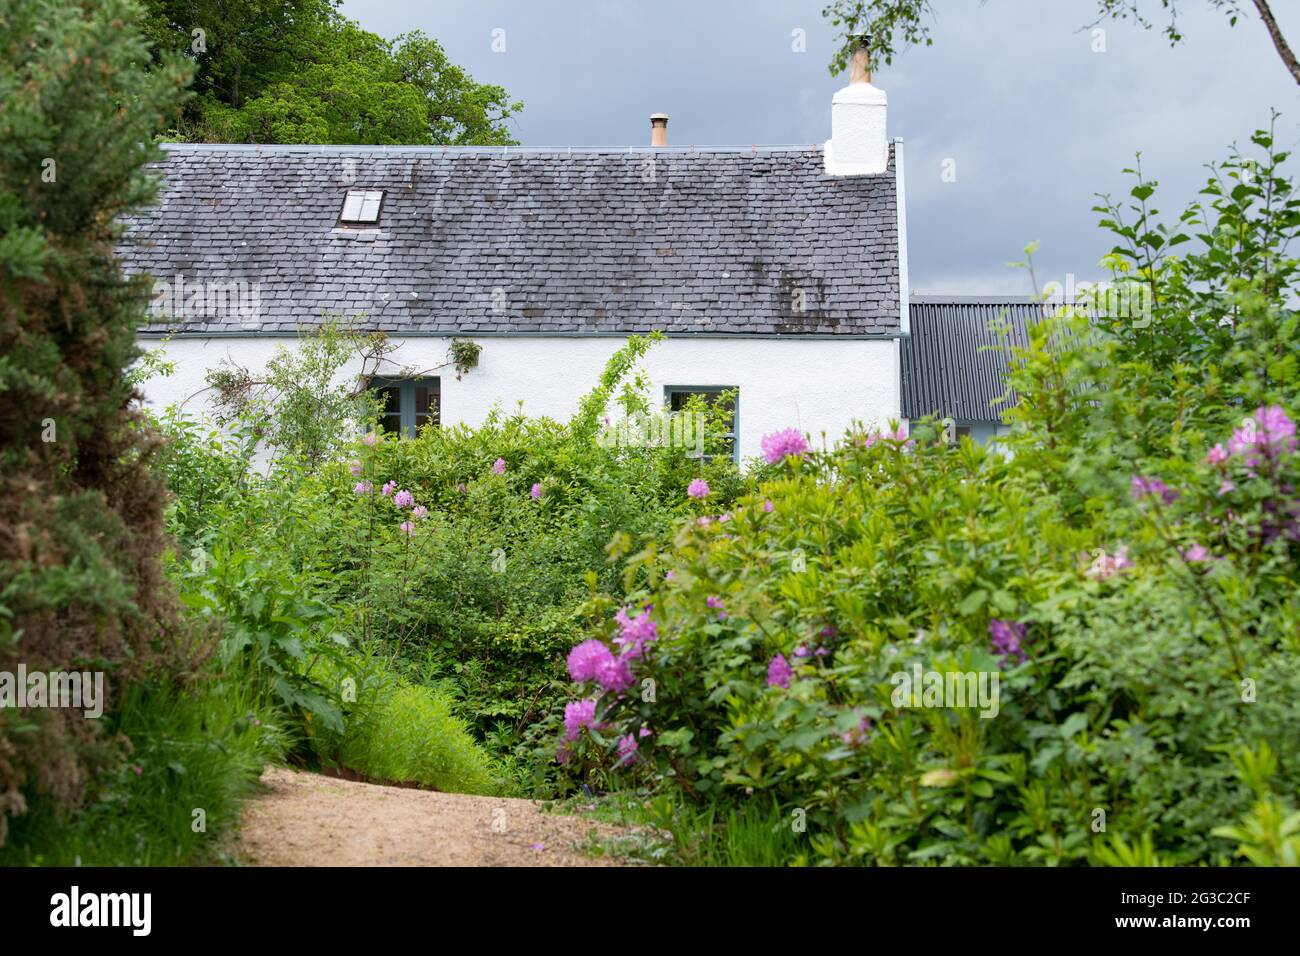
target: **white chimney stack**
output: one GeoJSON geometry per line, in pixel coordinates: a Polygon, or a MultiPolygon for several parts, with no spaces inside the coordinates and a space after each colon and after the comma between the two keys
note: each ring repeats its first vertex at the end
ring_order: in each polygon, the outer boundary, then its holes
{"type": "Polygon", "coordinates": [[[835,94],[832,103],[832,137],[825,145],[825,168],[828,175],[839,176],[879,174],[886,170],[888,159],[888,143],[886,130],[887,98],[885,92],[872,84],[868,52],[869,34],[854,34],[850,83],[835,94]]]}

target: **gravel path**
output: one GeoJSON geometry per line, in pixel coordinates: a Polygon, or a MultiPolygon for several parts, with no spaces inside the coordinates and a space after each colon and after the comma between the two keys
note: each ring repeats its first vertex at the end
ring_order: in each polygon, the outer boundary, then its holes
{"type": "Polygon", "coordinates": [[[544,812],[537,803],[520,799],[473,796],[370,784],[273,767],[260,778],[267,792],[253,799],[246,810],[241,839],[245,859],[256,866],[620,866],[616,858],[586,856],[577,849],[593,832],[615,833],[614,827],[577,816],[544,812]]]}

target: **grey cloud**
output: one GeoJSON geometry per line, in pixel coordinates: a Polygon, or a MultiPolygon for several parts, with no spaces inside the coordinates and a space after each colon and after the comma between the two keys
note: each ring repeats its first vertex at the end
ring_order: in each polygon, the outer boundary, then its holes
{"type": "MultiPolygon", "coordinates": [[[[1190,2],[1179,16],[1188,41],[1172,50],[1160,34],[1120,22],[1106,23],[1106,53],[1092,53],[1093,0],[939,0],[934,47],[909,50],[875,78],[889,94],[891,135],[906,139],[911,284],[916,290],[942,293],[1028,292],[1027,276],[1006,266],[1031,239],[1042,241],[1037,267],[1042,278],[1097,276],[1097,262],[1111,244],[1090,210],[1097,192],[1125,193],[1129,182],[1120,172],[1141,149],[1145,170],[1161,183],[1161,208],[1172,214],[1195,196],[1206,176],[1203,165],[1267,122],[1271,105],[1284,112],[1278,135],[1283,144],[1300,139],[1297,92],[1259,22],[1247,15],[1235,29],[1205,4],[1190,2]],[[940,179],[946,158],[956,160],[957,182],[940,179]]],[[[829,135],[829,98],[843,82],[826,71],[835,40],[818,0],[450,0],[422,6],[403,0],[349,0],[343,12],[386,37],[417,27],[441,40],[451,57],[482,82],[500,83],[527,105],[517,124],[516,138],[529,145],[619,145],[648,143],[650,112],[668,112],[671,144],[822,143],[829,135]],[[491,52],[492,29],[506,29],[507,53],[491,52]],[[791,30],[806,30],[807,53],[791,52],[791,30]]],[[[1300,44],[1300,10],[1274,5],[1283,29],[1300,44]]]]}

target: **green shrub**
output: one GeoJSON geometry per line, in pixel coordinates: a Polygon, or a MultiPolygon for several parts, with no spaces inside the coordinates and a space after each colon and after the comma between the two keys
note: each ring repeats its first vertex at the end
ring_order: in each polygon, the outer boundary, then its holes
{"type": "MultiPolygon", "coordinates": [[[[807,817],[807,856],[820,862],[1096,865],[1228,863],[1236,856],[1256,862],[1289,860],[1296,824],[1286,809],[1300,788],[1300,741],[1294,734],[1300,678],[1300,610],[1294,586],[1300,561],[1300,472],[1290,387],[1297,370],[1296,263],[1279,252],[1300,227],[1296,204],[1271,152],[1247,180],[1241,159],[1226,164],[1236,188],[1211,181],[1209,205],[1182,217],[1203,229],[1203,248],[1175,259],[1161,251],[1172,232],[1147,221],[1129,227],[1107,210],[1123,242],[1110,258],[1123,282],[1151,283],[1150,324],[1066,310],[1030,328],[1030,340],[1012,353],[1011,385],[1020,396],[1004,452],[942,443],[932,423],[914,423],[912,437],[849,434],[835,450],[785,460],[783,475],[743,500],[729,523],[683,523],[668,544],[641,550],[612,594],[594,596],[583,611],[591,626],[575,667],[590,716],[573,703],[560,752],[570,785],[625,786],[630,777],[696,801],[735,804],[759,794],[807,817]],[[972,674],[999,689],[996,712],[921,694],[926,675],[972,674]],[[1234,768],[1234,754],[1274,753],[1267,790],[1234,768]],[[580,665],[584,655],[613,662],[593,675],[580,665]],[[922,688],[907,689],[915,667],[923,673],[922,688]]],[[[1134,210],[1144,216],[1150,186],[1139,182],[1134,210]]]]}
{"type": "MultiPolygon", "coordinates": [[[[246,619],[255,593],[310,593],[333,609],[361,648],[382,650],[407,679],[448,693],[477,733],[506,749],[557,700],[563,657],[584,627],[574,613],[595,582],[606,587],[617,581],[619,563],[610,564],[610,528],[624,529],[628,542],[650,540],[667,532],[675,516],[690,513],[685,490],[692,478],[706,474],[722,502],[746,485],[730,459],[690,459],[681,448],[609,447],[599,437],[611,402],[627,413],[651,408],[635,365],[655,339],[637,338],[616,354],[572,421],[564,423],[493,412],[480,427],[426,428],[415,440],[384,435],[353,445],[344,459],[320,466],[283,455],[265,477],[247,473],[246,451],[237,439],[220,439],[177,417],[167,423],[177,437],[167,458],[169,480],[180,496],[204,494],[207,506],[179,502],[171,512],[192,556],[219,563],[225,597],[208,602],[211,614],[225,601],[234,622],[246,619]],[[254,584],[226,566],[240,553],[275,563],[254,584]],[[379,489],[405,489],[428,515],[414,519],[379,489]],[[409,518],[413,534],[400,527],[409,518]]],[[[326,375],[319,352],[311,352],[306,377],[326,375]]],[[[723,412],[703,410],[714,443],[723,412]]],[[[279,377],[296,377],[288,354],[280,359],[279,377]]],[[[273,602],[263,604],[262,622],[274,619],[273,602]]]]}
{"type": "MultiPolygon", "coordinates": [[[[145,167],[161,157],[152,135],[180,103],[187,73],[176,56],[162,57],[153,73],[144,70],[152,55],[136,29],[141,9],[127,0],[92,2],[18,0],[4,4],[0,51],[0,397],[0,672],[94,671],[107,675],[107,715],[116,714],[130,681],[188,672],[203,651],[177,617],[174,594],[162,575],[164,489],[150,467],[160,441],[132,406],[133,385],[125,373],[136,357],[135,333],[147,311],[148,279],[126,279],[114,254],[124,219],[153,200],[155,182],[145,167]]],[[[89,720],[70,708],[0,709],[0,846],[10,820],[26,811],[58,815],[93,797],[95,779],[115,768],[115,744],[101,733],[106,721],[89,720]]]]}
{"type": "Polygon", "coordinates": [[[265,764],[282,758],[289,741],[270,702],[262,698],[246,672],[238,668],[183,686],[143,682],[130,685],[107,730],[124,741],[121,759],[96,777],[84,809],[75,815],[62,814],[55,804],[40,803],[13,824],[10,841],[0,853],[0,865],[169,866],[227,860],[244,799],[252,793],[265,764]]]}
{"type": "MultiPolygon", "coordinates": [[[[383,659],[369,658],[354,675],[355,701],[347,703],[346,728],[342,733],[319,727],[312,740],[313,751],[326,763],[341,766],[379,782],[413,783],[447,792],[485,794],[499,790],[489,758],[455,714],[452,700],[439,690],[413,685],[391,671],[383,659]]],[[[325,672],[337,671],[325,665],[325,672]]]]}

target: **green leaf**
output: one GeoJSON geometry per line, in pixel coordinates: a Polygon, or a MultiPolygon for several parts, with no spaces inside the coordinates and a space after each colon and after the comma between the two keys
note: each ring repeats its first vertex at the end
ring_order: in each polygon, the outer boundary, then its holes
{"type": "Polygon", "coordinates": [[[958,612],[964,616],[970,616],[974,614],[983,607],[988,597],[988,592],[982,589],[977,589],[969,594],[957,607],[958,612]]]}

